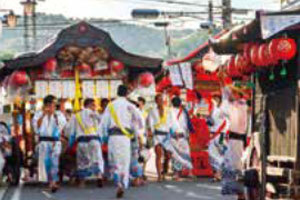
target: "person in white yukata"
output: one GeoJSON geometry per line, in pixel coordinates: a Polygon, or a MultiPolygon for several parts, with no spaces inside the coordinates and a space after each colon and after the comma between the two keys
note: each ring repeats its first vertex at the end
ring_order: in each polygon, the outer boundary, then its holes
{"type": "Polygon", "coordinates": [[[76,154],[77,154],[77,176],[80,180],[80,184],[83,188],[85,179],[91,176],[96,176],[98,179],[98,187],[103,187],[103,182],[102,177],[104,170],[104,163],[102,155],[101,142],[101,136],[99,126],[99,118],[96,108],[95,101],[89,98],[84,101],[84,109],[74,115],[73,116],[70,122],[70,130],[69,135],[75,134],[76,141],[78,142],[76,154]]]}
{"type": "Polygon", "coordinates": [[[172,134],[171,138],[172,150],[171,149],[172,155],[172,165],[174,173],[174,177],[176,181],[180,176],[180,172],[183,172],[183,170],[188,170],[191,175],[191,171],[193,167],[191,158],[190,154],[189,137],[190,130],[188,124],[189,122],[188,113],[185,109],[180,98],[181,97],[176,96],[172,99],[172,103],[173,107],[172,110],[174,114],[175,118],[176,127],[177,127],[176,131],[172,134]]]}
{"type": "Polygon", "coordinates": [[[130,169],[131,155],[131,139],[138,135],[142,133],[141,130],[144,129],[142,116],[140,114],[137,107],[133,104],[129,102],[126,98],[128,94],[128,89],[125,85],[120,85],[117,92],[118,98],[111,102],[106,109],[101,121],[101,131],[108,140],[108,156],[110,169],[113,176],[114,181],[117,186],[116,198],[122,198],[124,194],[124,189],[128,188],[129,184],[130,169]]]}
{"type": "Polygon", "coordinates": [[[157,94],[155,98],[156,103],[156,107],[152,109],[149,113],[148,120],[149,126],[148,124],[149,130],[148,136],[153,136],[153,140],[155,148],[156,158],[156,166],[158,178],[158,182],[162,181],[167,173],[169,168],[169,163],[172,154],[170,150],[171,146],[170,139],[172,130],[174,133],[177,128],[175,123],[176,119],[171,109],[165,106],[164,105],[163,98],[162,94],[157,94]],[[164,158],[163,169],[162,168],[162,160],[164,154],[164,158]]]}
{"type": "Polygon", "coordinates": [[[62,145],[60,141],[61,133],[63,129],[66,124],[66,119],[64,115],[60,112],[56,112],[56,97],[49,95],[44,98],[43,105],[44,106],[42,111],[37,111],[33,118],[33,127],[38,137],[39,144],[38,145],[38,177],[39,181],[45,181],[49,182],[49,186],[52,192],[56,192],[58,188],[57,182],[58,182],[59,159],[61,152],[62,145]]]}
{"type": "Polygon", "coordinates": [[[208,150],[209,152],[210,163],[213,169],[214,173],[214,181],[218,181],[221,180],[221,167],[223,163],[224,159],[224,152],[225,154],[227,148],[226,146],[226,142],[225,138],[229,127],[229,122],[228,118],[221,108],[222,102],[221,96],[219,94],[215,94],[214,96],[213,94],[213,108],[212,112],[211,117],[213,121],[213,125],[210,127],[211,135],[212,133],[212,138],[209,144],[208,150]]]}
{"type": "Polygon", "coordinates": [[[228,116],[229,124],[229,136],[228,149],[225,153],[224,158],[224,162],[222,170],[222,194],[227,195],[237,195],[239,200],[245,199],[244,192],[243,184],[237,181],[238,176],[242,173],[242,156],[246,142],[246,136],[248,121],[248,109],[247,105],[246,100],[242,98],[241,91],[230,85],[225,85],[222,92],[222,101],[221,110],[228,116]]]}

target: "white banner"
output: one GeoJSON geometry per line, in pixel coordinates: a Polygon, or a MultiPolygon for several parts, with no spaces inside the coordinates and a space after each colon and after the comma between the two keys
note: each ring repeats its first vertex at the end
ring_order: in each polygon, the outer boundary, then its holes
{"type": "Polygon", "coordinates": [[[300,15],[295,15],[297,14],[293,15],[273,15],[275,16],[261,15],[260,21],[261,19],[261,26],[262,38],[265,39],[266,39],[283,30],[288,27],[292,25],[294,25],[300,22],[300,15]]]}
{"type": "Polygon", "coordinates": [[[57,98],[61,98],[62,96],[62,83],[59,81],[49,81],[49,94],[50,94],[56,97],[57,98]]]}
{"type": "Polygon", "coordinates": [[[48,88],[48,82],[46,81],[35,81],[35,94],[36,98],[43,98],[49,94],[47,94],[48,88]]]}
{"type": "Polygon", "coordinates": [[[183,86],[183,83],[179,67],[178,65],[174,65],[169,67],[170,77],[171,81],[173,86],[183,86]]]}
{"type": "Polygon", "coordinates": [[[185,85],[185,87],[189,89],[193,89],[193,81],[192,70],[191,63],[181,63],[180,66],[182,74],[182,77],[184,81],[185,85]]]}
{"type": "Polygon", "coordinates": [[[110,84],[111,82],[111,97],[113,98],[117,97],[117,90],[120,84],[121,86],[122,82],[121,80],[111,80],[110,84]]]}
{"type": "Polygon", "coordinates": [[[93,80],[89,80],[87,81],[83,81],[82,84],[82,97],[85,98],[94,98],[94,93],[95,85],[93,80]]]}
{"type": "Polygon", "coordinates": [[[108,98],[108,81],[106,80],[100,80],[96,82],[97,91],[96,93],[97,97],[102,98],[108,98]]]}
{"type": "Polygon", "coordinates": [[[75,96],[75,81],[73,80],[69,81],[62,81],[62,87],[63,89],[62,98],[74,98],[75,96]]]}

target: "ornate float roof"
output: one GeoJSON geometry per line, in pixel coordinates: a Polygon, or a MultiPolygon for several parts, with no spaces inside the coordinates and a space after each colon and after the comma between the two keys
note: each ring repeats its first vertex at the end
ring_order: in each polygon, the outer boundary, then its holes
{"type": "Polygon", "coordinates": [[[83,21],[79,23],[62,30],[58,35],[54,42],[48,45],[42,50],[38,52],[33,53],[29,53],[21,55],[11,60],[4,61],[4,67],[0,71],[0,78],[10,74],[15,70],[19,69],[23,69],[40,66],[44,63],[50,58],[56,56],[59,51],[63,48],[67,46],[76,46],[84,48],[85,47],[96,46],[105,49],[109,54],[112,58],[120,61],[124,63],[126,67],[128,67],[130,71],[150,71],[154,73],[159,72],[161,68],[163,61],[162,59],[146,57],[132,54],[124,50],[114,42],[109,33],[83,21]]]}

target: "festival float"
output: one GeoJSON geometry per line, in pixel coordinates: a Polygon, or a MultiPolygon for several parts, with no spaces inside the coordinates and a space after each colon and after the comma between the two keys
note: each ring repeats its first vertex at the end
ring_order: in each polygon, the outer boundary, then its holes
{"type": "Polygon", "coordinates": [[[34,151],[33,133],[30,123],[32,115],[36,110],[41,109],[42,103],[42,99],[47,95],[51,94],[57,97],[59,101],[59,108],[63,113],[66,109],[81,110],[83,100],[86,98],[94,98],[99,109],[101,109],[100,101],[103,97],[111,100],[116,97],[116,89],[121,84],[126,84],[133,90],[139,88],[149,88],[156,84],[154,76],[161,72],[162,60],[135,55],[127,52],[117,45],[112,39],[108,33],[85,22],[82,22],[65,29],[60,32],[54,42],[50,44],[40,51],[35,53],[24,54],[13,59],[4,61],[4,67],[0,69],[0,75],[1,85],[5,88],[6,96],[14,106],[14,126],[17,131],[15,131],[20,138],[24,138],[26,153],[34,151]]]}

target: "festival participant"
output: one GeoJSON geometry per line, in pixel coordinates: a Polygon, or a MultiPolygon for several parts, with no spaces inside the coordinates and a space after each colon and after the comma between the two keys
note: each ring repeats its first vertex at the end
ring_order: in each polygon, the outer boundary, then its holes
{"type": "Polygon", "coordinates": [[[115,182],[117,186],[116,198],[122,198],[124,194],[124,189],[128,188],[129,184],[130,163],[131,159],[131,139],[133,139],[135,135],[140,133],[140,130],[144,129],[143,124],[143,120],[139,113],[139,112],[135,105],[134,105],[127,100],[128,88],[124,85],[120,85],[117,92],[118,96],[113,102],[108,105],[102,118],[100,128],[101,126],[101,131],[104,135],[104,137],[108,137],[108,149],[109,165],[115,182]]]}
{"type": "MultiPolygon", "coordinates": [[[[140,153],[141,157],[143,161],[143,179],[146,180],[147,180],[147,178],[145,174],[147,163],[150,158],[151,138],[148,137],[147,132],[147,131],[144,132],[143,143],[143,148],[140,153]]],[[[145,98],[141,97],[138,97],[139,110],[142,112],[142,115],[145,122],[145,124],[147,124],[147,120],[149,112],[149,111],[150,110],[145,108],[146,102],[145,98]]]]}
{"type": "Polygon", "coordinates": [[[241,94],[240,91],[231,85],[224,85],[222,93],[222,103],[221,108],[224,113],[228,116],[229,122],[229,134],[228,149],[225,153],[224,158],[224,162],[222,170],[222,194],[229,195],[236,194],[239,200],[245,199],[243,188],[243,184],[237,181],[238,176],[241,174],[242,168],[242,164],[241,160],[244,147],[246,140],[246,135],[248,118],[248,110],[247,105],[245,100],[241,98],[241,94]]]}
{"type": "Polygon", "coordinates": [[[168,107],[164,106],[163,98],[162,94],[157,94],[155,98],[156,107],[152,109],[149,113],[148,119],[149,127],[149,131],[148,135],[153,137],[155,149],[156,157],[156,166],[159,183],[164,179],[168,171],[169,167],[169,162],[171,158],[170,145],[171,147],[170,138],[170,132],[176,130],[175,123],[176,120],[174,116],[172,111],[168,107]],[[163,169],[162,168],[162,160],[164,154],[164,158],[163,169]]]}
{"type": "MultiPolygon", "coordinates": [[[[102,152],[104,163],[104,174],[103,172],[104,180],[105,180],[109,179],[110,175],[109,171],[108,154],[108,148],[106,143],[102,142],[102,152]]],[[[101,101],[101,109],[99,111],[99,125],[100,125],[103,114],[104,116],[105,108],[106,110],[108,103],[109,105],[109,100],[106,98],[102,98],[101,101]]]]}
{"type": "Polygon", "coordinates": [[[70,134],[75,133],[77,143],[77,150],[76,154],[77,158],[77,176],[80,181],[80,186],[84,186],[86,178],[92,176],[97,176],[98,180],[98,187],[103,187],[103,183],[102,176],[104,168],[104,164],[102,154],[100,138],[101,137],[99,129],[98,113],[96,112],[96,108],[95,101],[89,98],[84,101],[84,109],[74,115],[73,116],[70,123],[70,134]]]}
{"type": "Polygon", "coordinates": [[[44,98],[43,102],[44,106],[43,111],[37,111],[33,118],[33,126],[35,133],[39,136],[38,155],[38,175],[39,181],[49,181],[49,186],[52,192],[56,192],[58,188],[57,182],[58,180],[58,175],[59,159],[61,151],[61,144],[60,139],[61,133],[66,123],[66,118],[60,112],[56,112],[56,97],[49,95],[44,98]]]}
{"type": "Polygon", "coordinates": [[[171,110],[174,112],[174,116],[176,116],[175,120],[178,128],[177,128],[176,132],[173,133],[171,138],[172,150],[172,164],[175,177],[175,179],[178,179],[181,172],[186,169],[190,172],[193,167],[191,162],[189,140],[189,133],[191,129],[191,126],[189,126],[190,121],[189,120],[188,114],[184,107],[183,108],[182,103],[180,97],[174,97],[172,100],[173,109],[171,110]]]}
{"type": "Polygon", "coordinates": [[[228,130],[229,126],[229,122],[227,116],[223,113],[221,109],[220,109],[222,102],[221,96],[217,95],[213,95],[213,102],[214,104],[212,112],[211,117],[213,121],[213,124],[210,128],[212,136],[211,141],[210,141],[208,150],[209,152],[210,163],[213,169],[214,173],[214,181],[219,181],[221,178],[221,167],[223,163],[224,159],[224,154],[227,148],[226,149],[225,141],[226,133],[228,130]]]}
{"type": "MultiPolygon", "coordinates": [[[[132,185],[136,187],[140,186],[144,184],[143,175],[143,160],[141,157],[140,153],[144,145],[143,143],[144,137],[145,129],[141,129],[138,134],[135,134],[133,138],[131,140],[131,157],[130,170],[130,174],[132,181],[132,185]]],[[[145,127],[145,120],[141,111],[141,110],[137,109],[138,113],[139,114],[141,119],[143,119],[143,127],[145,127]]],[[[139,103],[138,103],[134,101],[129,101],[132,103],[138,108],[139,108],[139,103]]]]}

